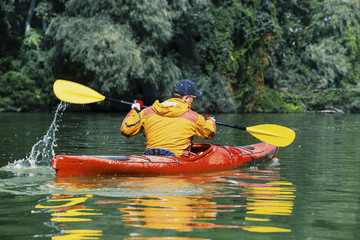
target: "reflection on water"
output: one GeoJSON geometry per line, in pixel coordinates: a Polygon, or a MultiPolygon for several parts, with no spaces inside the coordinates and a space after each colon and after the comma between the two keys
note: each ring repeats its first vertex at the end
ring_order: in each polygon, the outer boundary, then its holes
{"type": "MultiPolygon", "coordinates": [[[[291,183],[286,181],[271,181],[262,185],[252,186],[245,186],[244,193],[247,197],[246,217],[245,220],[247,221],[262,222],[266,222],[270,221],[269,216],[274,215],[291,215],[293,209],[295,196],[295,189],[291,183]],[[258,217],[249,217],[254,215],[258,217]]],[[[275,228],[264,226],[250,226],[245,230],[260,232],[291,232],[291,229],[279,228],[275,228]]]]}
{"type": "MultiPolygon", "coordinates": [[[[51,198],[47,200],[45,204],[39,204],[34,207],[37,209],[47,209],[48,212],[51,213],[52,218],[50,220],[57,223],[61,227],[65,227],[69,225],[63,223],[76,222],[87,222],[92,221],[91,216],[102,215],[98,210],[94,209],[90,209],[84,206],[86,200],[93,197],[93,195],[80,196],[72,195],[63,195],[53,194],[51,198]]],[[[102,236],[102,230],[84,229],[73,229],[69,230],[63,230],[62,233],[67,235],[55,236],[51,239],[59,240],[70,239],[98,239],[97,235],[98,236],[102,236]]],[[[34,210],[33,213],[37,213],[34,210]]]]}
{"type": "Polygon", "coordinates": [[[87,230],[80,229],[82,230],[64,230],[63,234],[68,234],[63,236],[56,236],[51,238],[54,240],[73,240],[78,239],[80,240],[85,239],[99,239],[100,236],[102,236],[102,231],[98,230],[91,230],[85,229],[87,230]]]}
{"type": "Polygon", "coordinates": [[[205,222],[203,221],[212,221],[216,220],[216,214],[219,212],[226,212],[231,210],[224,210],[209,208],[206,207],[209,205],[216,205],[216,202],[206,199],[206,197],[167,196],[163,197],[148,196],[146,197],[128,199],[121,208],[118,208],[119,211],[125,213],[121,217],[126,226],[139,227],[155,229],[173,229],[179,231],[191,231],[195,228],[214,228],[219,227],[226,228],[230,228],[233,226],[226,226],[205,222]]]}
{"type": "Polygon", "coordinates": [[[54,185],[61,188],[66,192],[55,195],[34,207],[37,209],[46,210],[51,216],[51,220],[62,231],[52,239],[97,239],[105,233],[105,229],[99,229],[100,223],[112,217],[106,214],[117,210],[119,222],[126,227],[133,229],[128,234],[129,239],[156,239],[154,238],[139,238],[142,234],[138,229],[160,229],[174,230],[178,232],[192,232],[198,229],[240,229],[252,232],[291,232],[289,226],[277,226],[277,222],[271,222],[274,216],[286,217],[292,214],[295,196],[295,187],[289,182],[284,179],[280,178],[278,169],[272,170],[258,170],[240,171],[184,176],[137,178],[100,178],[86,177],[59,179],[54,185]],[[82,222],[94,222],[94,224],[82,225],[82,229],[74,227],[82,222]],[[78,194],[77,192],[87,192],[92,194],[78,194]]]}

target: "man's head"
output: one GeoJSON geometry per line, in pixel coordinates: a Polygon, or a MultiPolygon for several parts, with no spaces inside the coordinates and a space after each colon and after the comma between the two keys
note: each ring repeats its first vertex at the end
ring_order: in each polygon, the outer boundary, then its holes
{"type": "Polygon", "coordinates": [[[201,98],[203,94],[202,93],[202,92],[197,90],[195,85],[191,80],[185,79],[183,80],[181,80],[174,85],[172,93],[174,94],[172,95],[185,96],[190,96],[196,98],[201,98]]]}

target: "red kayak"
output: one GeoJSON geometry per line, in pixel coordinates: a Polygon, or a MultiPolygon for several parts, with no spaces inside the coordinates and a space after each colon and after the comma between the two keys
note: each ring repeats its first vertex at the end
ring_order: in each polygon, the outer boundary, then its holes
{"type": "Polygon", "coordinates": [[[169,175],[174,175],[198,173],[208,172],[225,171],[243,168],[252,165],[259,165],[275,158],[278,151],[278,147],[267,143],[260,143],[252,145],[242,146],[223,146],[205,143],[193,143],[191,152],[195,154],[189,157],[176,157],[166,156],[146,155],[142,154],[136,155],[112,156],[82,156],[60,155],[55,156],[52,162],[52,168],[55,169],[58,178],[74,176],[146,176],[169,175]]]}

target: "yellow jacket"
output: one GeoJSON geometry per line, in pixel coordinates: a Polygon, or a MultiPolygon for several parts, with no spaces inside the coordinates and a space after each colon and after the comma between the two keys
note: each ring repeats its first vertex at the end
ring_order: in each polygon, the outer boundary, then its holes
{"type": "Polygon", "coordinates": [[[191,110],[191,106],[190,106],[179,98],[173,98],[161,103],[157,100],[152,106],[144,109],[139,113],[132,109],[127,115],[123,121],[121,127],[121,132],[124,136],[129,137],[139,134],[144,128],[146,136],[146,149],[159,148],[167,149],[172,152],[177,156],[188,156],[189,152],[188,151],[191,144],[192,138],[195,134],[199,139],[210,139],[215,135],[216,131],[215,121],[211,120],[205,120],[205,118],[196,112],[191,110]]]}

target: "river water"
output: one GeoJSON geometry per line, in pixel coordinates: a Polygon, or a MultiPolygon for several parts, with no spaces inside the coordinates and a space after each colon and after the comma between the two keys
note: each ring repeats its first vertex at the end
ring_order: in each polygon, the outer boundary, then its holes
{"type": "MultiPolygon", "coordinates": [[[[51,168],[51,159],[54,154],[97,155],[117,155],[140,153],[145,147],[144,135],[127,139],[120,134],[119,129],[125,114],[71,113],[58,108],[58,113],[0,113],[0,239],[106,239],[155,240],[245,239],[360,239],[360,115],[284,114],[231,114],[215,115],[218,121],[247,126],[269,123],[281,125],[294,129],[297,135],[295,141],[288,147],[280,148],[277,159],[266,166],[254,167],[235,171],[177,176],[149,177],[78,177],[59,179],[51,168]]],[[[218,144],[237,145],[253,144],[259,141],[247,132],[218,125],[218,132],[214,139],[205,141],[218,144]]]]}

